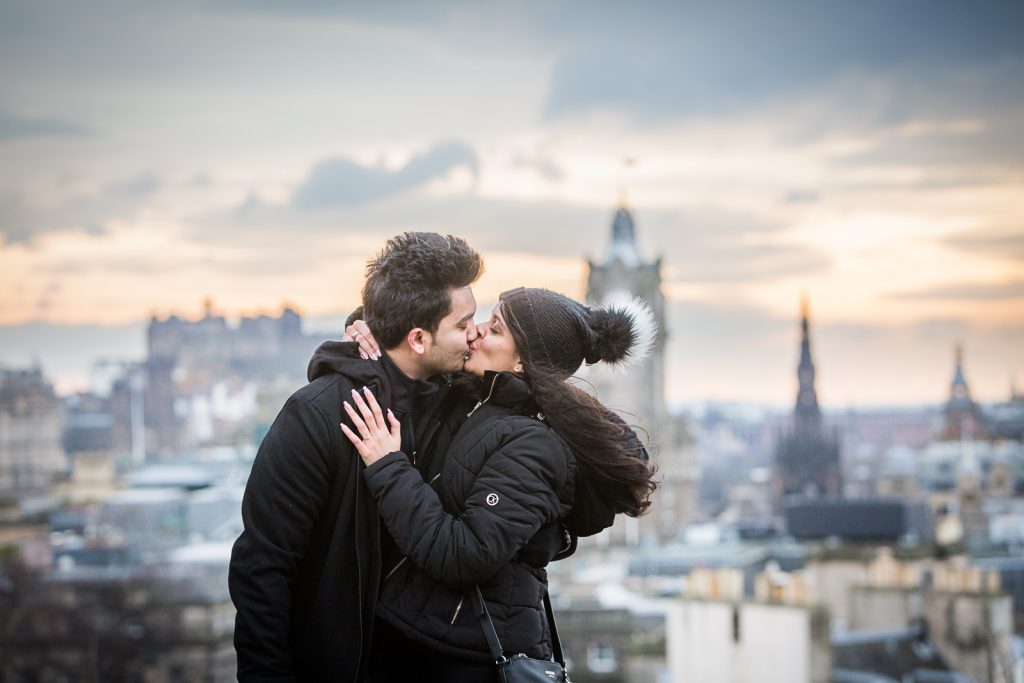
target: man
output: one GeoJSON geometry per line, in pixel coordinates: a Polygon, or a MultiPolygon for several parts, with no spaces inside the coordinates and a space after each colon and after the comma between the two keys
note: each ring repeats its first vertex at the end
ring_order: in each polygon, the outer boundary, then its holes
{"type": "Polygon", "coordinates": [[[361,359],[355,343],[327,342],[318,349],[309,365],[309,383],[290,397],[262,443],[253,464],[242,505],[244,531],[233,547],[228,583],[237,612],[235,635],[239,680],[282,681],[307,680],[360,681],[366,678],[375,602],[381,577],[382,557],[392,551],[382,539],[380,522],[363,478],[361,460],[339,427],[343,415],[342,403],[365,386],[403,422],[403,450],[415,459],[416,444],[430,443],[443,388],[428,378],[460,370],[469,344],[477,338],[473,319],[476,305],[470,286],[482,273],[481,257],[460,238],[428,233],[407,233],[389,240],[383,251],[368,264],[362,310],[384,352],[379,362],[361,359]]]}

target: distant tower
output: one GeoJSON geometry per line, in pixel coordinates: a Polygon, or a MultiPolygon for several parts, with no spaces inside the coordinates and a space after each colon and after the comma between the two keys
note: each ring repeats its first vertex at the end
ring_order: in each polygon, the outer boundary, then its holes
{"type": "Polygon", "coordinates": [[[801,346],[800,359],[798,367],[798,394],[795,409],[795,423],[798,431],[814,431],[820,428],[821,414],[817,398],[815,386],[815,370],[810,348],[809,327],[809,305],[805,296],[801,301],[801,346]]]}
{"type": "Polygon", "coordinates": [[[970,390],[963,371],[963,349],[958,344],[955,348],[955,367],[952,381],[950,387],[950,396],[944,408],[944,425],[941,437],[944,440],[957,440],[973,438],[980,438],[985,436],[982,418],[978,406],[971,397],[970,390]]]}
{"type": "Polygon", "coordinates": [[[658,326],[658,340],[650,356],[641,364],[629,368],[629,381],[623,381],[623,377],[612,372],[596,373],[588,377],[594,382],[601,400],[611,408],[621,411],[632,422],[637,422],[648,431],[663,420],[665,413],[664,384],[664,357],[665,325],[664,300],[661,290],[661,258],[649,262],[642,258],[637,247],[634,221],[626,206],[619,206],[612,224],[612,239],[602,262],[588,261],[587,304],[601,305],[623,299],[639,298],[651,308],[658,326]]]}
{"type": "Polygon", "coordinates": [[[651,354],[642,362],[623,372],[596,366],[582,373],[594,386],[601,401],[621,414],[628,423],[640,427],[647,435],[652,459],[657,463],[662,481],[653,499],[652,512],[638,520],[621,516],[609,536],[612,542],[636,543],[644,539],[649,541],[673,538],[692,516],[695,508],[696,482],[699,476],[693,440],[683,420],[669,416],[665,403],[664,388],[666,323],[664,298],[661,289],[661,259],[645,260],[637,248],[634,219],[628,209],[621,203],[612,221],[611,242],[602,261],[588,261],[587,304],[602,305],[625,299],[639,298],[651,308],[658,326],[658,337],[651,354]]]}
{"type": "Polygon", "coordinates": [[[801,303],[801,349],[798,370],[798,389],[792,429],[781,434],[776,447],[775,459],[776,467],[775,484],[778,503],[792,496],[808,498],[833,497],[841,495],[842,488],[838,439],[824,428],[815,388],[815,369],[811,353],[809,331],[809,317],[807,300],[803,299],[801,303]]]}

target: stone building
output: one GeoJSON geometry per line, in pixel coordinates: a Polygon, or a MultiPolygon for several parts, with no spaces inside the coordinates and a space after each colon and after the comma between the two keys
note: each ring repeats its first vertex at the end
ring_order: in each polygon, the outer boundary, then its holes
{"type": "Polygon", "coordinates": [[[0,680],[62,681],[151,681],[155,683],[226,682],[235,680],[235,655],[232,643],[234,611],[227,592],[226,568],[218,564],[186,566],[173,564],[160,568],[128,567],[81,567],[24,578],[9,602],[0,601],[0,623],[7,625],[0,634],[0,680]]]}
{"type": "Polygon", "coordinates": [[[667,615],[666,630],[666,650],[671,682],[699,681],[708,683],[829,683],[832,666],[828,611],[812,601],[792,584],[786,594],[776,594],[759,579],[757,599],[745,598],[742,574],[735,570],[703,570],[691,575],[687,583],[687,595],[672,604],[667,615]]]}
{"type": "Polygon", "coordinates": [[[44,490],[52,482],[55,476],[68,470],[62,443],[62,423],[61,406],[52,387],[39,368],[25,370],[0,370],[0,500],[44,490]]]}
{"type": "Polygon", "coordinates": [[[631,543],[669,539],[678,535],[680,528],[694,515],[699,474],[694,441],[684,420],[669,413],[665,401],[665,344],[668,333],[664,298],[661,288],[661,259],[649,260],[642,256],[638,247],[634,220],[629,210],[623,206],[616,211],[612,224],[611,239],[603,260],[589,261],[586,300],[589,305],[606,305],[638,298],[651,309],[658,327],[656,342],[649,356],[625,371],[595,366],[582,374],[592,383],[601,401],[646,435],[652,459],[657,464],[662,482],[655,496],[651,512],[638,520],[619,515],[610,536],[613,541],[631,543]]]}
{"type": "Polygon", "coordinates": [[[702,570],[688,577],[686,595],[672,603],[667,618],[666,649],[672,682],[733,683],[857,683],[872,681],[903,681],[907,683],[1013,683],[1022,663],[1013,652],[1010,598],[1000,590],[998,574],[952,563],[900,562],[884,551],[871,563],[819,562],[802,572],[766,571],[757,577],[753,596],[744,591],[742,573],[734,569],[702,570]]]}
{"type": "Polygon", "coordinates": [[[234,325],[215,311],[208,300],[202,317],[191,321],[174,315],[164,318],[152,317],[147,330],[147,359],[114,383],[110,401],[115,423],[111,439],[120,453],[129,445],[132,459],[139,465],[148,459],[174,458],[182,451],[202,445],[235,445],[239,439],[251,440],[253,429],[245,420],[255,417],[259,392],[266,387],[285,386],[285,395],[304,383],[307,362],[322,337],[303,334],[300,314],[286,306],[278,317],[263,315],[242,318],[234,325]]]}
{"type": "Polygon", "coordinates": [[[849,596],[851,630],[886,629],[920,620],[927,625],[932,639],[954,668],[978,683],[1015,683],[1014,670],[1018,665],[1013,650],[1013,599],[1002,590],[999,573],[956,561],[936,563],[901,562],[884,553],[870,566],[866,582],[852,586],[849,596]]]}

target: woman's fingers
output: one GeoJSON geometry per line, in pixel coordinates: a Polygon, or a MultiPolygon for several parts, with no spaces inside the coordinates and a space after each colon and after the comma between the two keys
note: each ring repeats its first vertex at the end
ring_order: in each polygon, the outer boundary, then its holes
{"type": "Polygon", "coordinates": [[[353,432],[348,426],[343,423],[339,423],[343,432],[352,442],[357,449],[361,452],[363,441],[360,437],[353,432]]]}
{"type": "Polygon", "coordinates": [[[364,421],[351,405],[347,401],[343,403],[344,410],[345,409],[362,438],[366,439],[370,437],[370,433],[369,429],[364,421]]]}
{"type": "Polygon", "coordinates": [[[369,466],[389,453],[401,450],[401,425],[389,408],[386,421],[379,404],[371,391],[364,386],[362,393],[354,389],[352,391],[352,401],[356,407],[347,401],[342,402],[344,409],[349,416],[355,428],[355,431],[343,423],[341,425],[343,432],[354,444],[364,463],[369,466]]]}
{"type": "Polygon", "coordinates": [[[365,321],[361,320],[355,320],[352,326],[358,334],[358,340],[360,344],[360,348],[375,360],[379,359],[381,355],[380,349],[373,335],[365,321]]]}
{"type": "Polygon", "coordinates": [[[354,429],[343,423],[340,424],[342,431],[354,445],[365,465],[369,466],[390,453],[401,450],[401,442],[400,423],[389,408],[388,412],[388,421],[385,420],[378,402],[369,389],[364,387],[365,399],[359,391],[352,389],[352,402],[356,404],[356,408],[348,401],[343,401],[343,407],[354,425],[354,429]]]}
{"type": "Polygon", "coordinates": [[[354,325],[350,325],[345,328],[344,333],[342,337],[342,341],[354,341],[360,344],[359,349],[359,355],[364,360],[368,360],[371,356],[363,349],[363,345],[361,342],[361,336],[358,329],[354,325]]]}
{"type": "Polygon", "coordinates": [[[372,392],[368,387],[364,387],[363,392],[366,402],[372,413],[377,426],[382,430],[387,430],[387,424],[384,418],[380,407],[375,397],[372,392]]]}
{"type": "Polygon", "coordinates": [[[352,389],[353,401],[359,409],[367,425],[372,430],[370,432],[383,431],[387,430],[382,418],[378,423],[377,417],[368,405],[359,391],[352,389]]]}
{"type": "Polygon", "coordinates": [[[380,350],[373,335],[365,321],[361,320],[356,320],[350,325],[346,327],[344,332],[343,341],[354,341],[358,343],[360,355],[363,359],[368,359],[379,360],[381,355],[380,350]]]}

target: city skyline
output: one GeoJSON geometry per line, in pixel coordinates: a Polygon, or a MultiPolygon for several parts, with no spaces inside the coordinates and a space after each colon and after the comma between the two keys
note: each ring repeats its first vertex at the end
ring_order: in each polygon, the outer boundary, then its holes
{"type": "Polygon", "coordinates": [[[1023,12],[1014,2],[967,8],[952,2],[860,3],[855,7],[796,2],[718,7],[696,4],[631,8],[568,2],[528,11],[483,3],[393,4],[383,7],[223,2],[48,4],[1,1],[0,125],[0,365],[25,365],[35,356],[63,390],[81,384],[90,357],[136,355],[144,350],[144,323],[152,313],[199,316],[206,296],[231,317],[292,304],[327,331],[357,303],[364,262],[393,234],[410,228],[461,234],[485,254],[488,270],[476,289],[481,315],[504,288],[543,285],[582,299],[586,260],[604,253],[618,197],[625,191],[644,256],[662,258],[669,331],[667,391],[669,402],[734,399],[786,406],[795,399],[800,295],[808,295],[821,401],[826,408],[882,404],[939,404],[947,397],[956,344],[965,348],[965,371],[978,401],[1001,401],[1024,377],[1024,48],[1014,33],[1023,12]]]}

